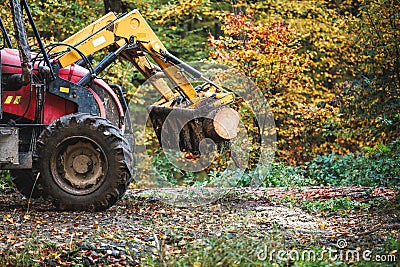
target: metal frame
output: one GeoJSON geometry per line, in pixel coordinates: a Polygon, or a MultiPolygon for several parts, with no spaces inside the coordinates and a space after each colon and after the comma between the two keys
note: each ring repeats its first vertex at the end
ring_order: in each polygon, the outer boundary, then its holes
{"type": "Polygon", "coordinates": [[[10,38],[7,31],[1,18],[0,16],[0,28],[2,32],[3,37],[5,41],[5,42],[9,48],[13,48],[10,38]]]}
{"type": "Polygon", "coordinates": [[[31,26],[38,44],[47,66],[50,68],[50,76],[53,81],[55,78],[55,74],[51,63],[48,55],[45,49],[45,47],[43,43],[35,23],[34,22],[32,15],[28,6],[26,0],[21,0],[22,7],[26,10],[25,11],[27,14],[30,25],[31,26]]]}

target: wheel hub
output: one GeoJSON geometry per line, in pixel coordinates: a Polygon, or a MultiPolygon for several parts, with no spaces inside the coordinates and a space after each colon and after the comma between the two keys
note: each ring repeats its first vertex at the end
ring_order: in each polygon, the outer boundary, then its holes
{"type": "Polygon", "coordinates": [[[90,143],[80,142],[76,142],[78,143],[68,146],[68,147],[63,154],[63,170],[65,175],[65,179],[69,181],[75,188],[81,189],[89,187],[95,185],[100,180],[103,175],[102,169],[101,158],[100,154],[90,143]]]}
{"type": "Polygon", "coordinates": [[[75,171],[76,172],[80,174],[85,174],[92,170],[93,168],[93,162],[89,156],[85,155],[79,155],[73,159],[73,168],[75,171]]]}

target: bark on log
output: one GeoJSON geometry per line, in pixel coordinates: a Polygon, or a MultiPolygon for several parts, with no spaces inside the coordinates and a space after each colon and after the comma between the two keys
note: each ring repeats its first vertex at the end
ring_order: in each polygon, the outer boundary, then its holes
{"type": "Polygon", "coordinates": [[[210,112],[210,108],[191,109],[185,108],[171,108],[152,105],[148,107],[148,109],[153,126],[160,143],[164,148],[173,149],[178,149],[182,151],[189,151],[195,154],[200,153],[199,148],[200,142],[205,138],[210,138],[216,143],[220,143],[236,137],[240,120],[239,114],[234,110],[228,107],[213,108],[210,112]],[[172,111],[172,117],[168,117],[172,111]]]}

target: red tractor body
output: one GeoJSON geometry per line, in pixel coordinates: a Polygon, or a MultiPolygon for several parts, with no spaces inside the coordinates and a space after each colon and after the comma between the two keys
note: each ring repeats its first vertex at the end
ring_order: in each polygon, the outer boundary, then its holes
{"type": "MultiPolygon", "coordinates": [[[[31,104],[36,102],[36,91],[31,89],[31,84],[17,88],[17,90],[9,90],[5,83],[2,99],[3,107],[3,112],[17,116],[23,116],[25,119],[33,121],[35,118],[36,106],[31,104]]],[[[49,94],[46,99],[43,109],[43,124],[49,124],[62,116],[76,112],[74,103],[58,96],[49,94]]],[[[1,49],[2,76],[7,76],[17,74],[21,74],[21,64],[19,56],[19,51],[15,49],[6,49],[1,49]]],[[[78,65],[74,64],[59,70],[59,77],[74,83],[76,83],[84,77],[88,72],[88,70],[78,65]]],[[[94,83],[106,93],[110,96],[106,99],[110,99],[115,103],[120,117],[124,117],[124,110],[117,96],[107,83],[100,79],[94,79],[94,83]]],[[[91,88],[87,88],[94,96],[100,112],[100,117],[106,118],[106,109],[102,99],[91,88]]],[[[37,65],[33,68],[38,69],[37,65]]]]}
{"type": "Polygon", "coordinates": [[[96,74],[89,59],[84,55],[85,62],[89,70],[75,62],[64,66],[60,64],[57,55],[69,52],[68,47],[58,44],[67,50],[57,53],[50,53],[51,49],[45,46],[42,42],[26,1],[11,0],[15,29],[18,41],[18,49],[14,49],[4,24],[0,18],[1,33],[0,49],[0,170],[10,170],[10,175],[19,191],[27,197],[43,197],[52,201],[56,208],[62,210],[103,210],[111,206],[123,196],[132,178],[133,154],[133,137],[131,132],[128,108],[121,86],[110,85],[95,75],[113,63],[115,57],[110,58],[96,69],[96,74]],[[25,10],[36,38],[40,52],[31,53],[26,34],[21,9],[25,10]]]}

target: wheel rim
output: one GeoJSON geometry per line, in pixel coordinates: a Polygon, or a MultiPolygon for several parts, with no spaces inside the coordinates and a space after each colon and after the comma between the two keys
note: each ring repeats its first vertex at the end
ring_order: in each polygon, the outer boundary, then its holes
{"type": "Polygon", "coordinates": [[[104,181],[108,170],[108,164],[106,155],[100,145],[92,139],[85,136],[75,136],[65,139],[60,143],[59,143],[53,156],[50,160],[51,172],[54,180],[61,189],[71,194],[78,195],[87,195],[97,190],[104,181]]]}

